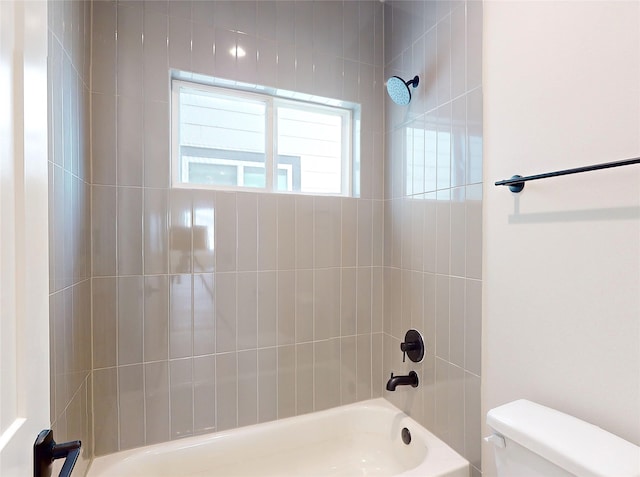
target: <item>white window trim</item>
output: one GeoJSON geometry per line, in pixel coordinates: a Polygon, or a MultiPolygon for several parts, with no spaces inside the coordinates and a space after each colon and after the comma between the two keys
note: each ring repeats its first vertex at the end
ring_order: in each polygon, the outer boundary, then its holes
{"type": "Polygon", "coordinates": [[[354,186],[353,181],[354,145],[355,123],[353,110],[348,108],[300,100],[288,99],[272,94],[253,93],[238,89],[216,86],[173,78],[171,82],[171,130],[170,134],[171,140],[170,156],[171,166],[171,188],[274,193],[319,196],[353,196],[354,186]],[[265,104],[265,187],[234,186],[215,184],[200,184],[180,181],[179,132],[180,90],[182,86],[212,94],[227,97],[233,96],[259,102],[265,104]],[[310,112],[325,111],[342,116],[342,168],[340,193],[331,193],[278,190],[275,158],[277,154],[277,121],[276,112],[279,105],[310,112]]]}

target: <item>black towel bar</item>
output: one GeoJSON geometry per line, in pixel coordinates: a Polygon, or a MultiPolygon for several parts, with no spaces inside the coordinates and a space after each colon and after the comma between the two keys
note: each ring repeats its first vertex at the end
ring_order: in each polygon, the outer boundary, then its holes
{"type": "Polygon", "coordinates": [[[523,177],[515,174],[512,178],[495,182],[495,186],[509,186],[510,191],[517,193],[521,192],[524,188],[525,182],[535,180],[559,176],[579,173],[597,170],[617,167],[635,164],[640,164],[640,157],[630,159],[575,168],[529,176],[523,177]]]}

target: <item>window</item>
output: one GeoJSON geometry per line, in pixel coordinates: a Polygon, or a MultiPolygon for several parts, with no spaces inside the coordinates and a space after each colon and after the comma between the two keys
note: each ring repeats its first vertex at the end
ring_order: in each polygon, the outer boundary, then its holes
{"type": "Polygon", "coordinates": [[[222,189],[241,189],[335,195],[352,195],[353,109],[341,107],[183,81],[174,79],[172,83],[172,160],[173,186],[178,187],[200,187],[222,189]]]}

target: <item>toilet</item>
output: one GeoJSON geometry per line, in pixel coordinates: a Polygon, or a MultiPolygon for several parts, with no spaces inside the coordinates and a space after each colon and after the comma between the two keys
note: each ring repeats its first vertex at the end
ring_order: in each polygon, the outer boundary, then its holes
{"type": "Polygon", "coordinates": [[[522,399],[491,409],[487,415],[487,423],[494,433],[484,440],[494,444],[497,473],[498,477],[640,477],[640,447],[622,439],[596,426],[553,409],[522,399]]]}

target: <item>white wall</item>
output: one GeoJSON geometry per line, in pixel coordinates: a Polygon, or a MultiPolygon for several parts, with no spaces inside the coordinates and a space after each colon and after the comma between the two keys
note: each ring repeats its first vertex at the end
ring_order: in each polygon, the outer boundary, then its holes
{"type": "MultiPolygon", "coordinates": [[[[640,445],[640,165],[528,183],[524,192],[517,196],[491,183],[514,174],[526,175],[640,156],[640,2],[595,2],[486,2],[484,18],[484,175],[485,179],[484,218],[483,366],[482,371],[483,417],[490,408],[518,398],[528,398],[584,419],[640,445]]],[[[487,444],[483,450],[483,469],[488,476],[494,474],[492,450],[487,444]]]]}

